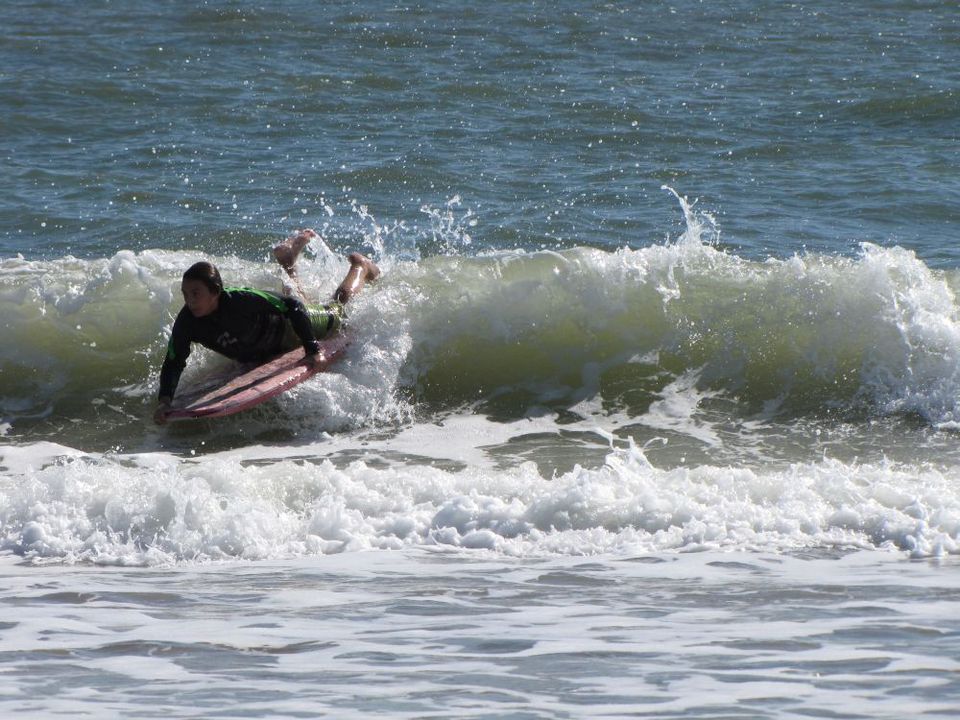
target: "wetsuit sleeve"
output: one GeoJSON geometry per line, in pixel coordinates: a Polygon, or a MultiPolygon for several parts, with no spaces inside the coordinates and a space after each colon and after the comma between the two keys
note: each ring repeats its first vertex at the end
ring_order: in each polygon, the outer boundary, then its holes
{"type": "Polygon", "coordinates": [[[314,355],[319,352],[320,346],[315,336],[306,307],[299,299],[283,295],[282,299],[287,307],[287,316],[292,327],[303,344],[306,355],[314,355]]]}
{"type": "Polygon", "coordinates": [[[191,337],[189,327],[189,323],[182,310],[174,323],[163,364],[160,373],[160,388],[158,398],[161,402],[172,400],[190,352],[191,337]]]}

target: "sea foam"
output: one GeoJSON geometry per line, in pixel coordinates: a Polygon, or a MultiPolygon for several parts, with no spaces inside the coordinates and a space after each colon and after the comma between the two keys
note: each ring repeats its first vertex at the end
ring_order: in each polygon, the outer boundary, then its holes
{"type": "MultiPolygon", "coordinates": [[[[960,425],[960,333],[955,292],[957,274],[928,268],[911,250],[863,244],[855,257],[804,255],[756,262],[720,248],[716,226],[683,201],[687,230],[675,241],[614,251],[583,247],[558,252],[491,251],[475,256],[448,255],[414,259],[391,255],[391,246],[381,247],[384,277],[351,304],[351,321],[357,340],[341,372],[347,387],[330,405],[352,405],[348,413],[333,412],[325,431],[395,419],[405,413],[393,400],[402,396],[454,408],[491,396],[522,392],[537,402],[610,394],[607,400],[641,416],[650,403],[630,404],[637,386],[654,392],[693,370],[701,392],[717,392],[738,399],[747,415],[774,408],[785,415],[846,411],[870,415],[917,414],[935,427],[960,425]]],[[[11,340],[0,352],[0,389],[5,421],[51,413],[86,420],[96,399],[136,416],[156,389],[157,370],[179,302],[179,273],[197,257],[187,252],[123,252],[101,260],[4,261],[0,274],[0,306],[11,340]]],[[[225,255],[213,258],[231,284],[280,288],[277,267],[225,255]]],[[[301,274],[311,291],[321,298],[345,269],[345,261],[324,246],[303,261],[301,274]]],[[[194,370],[212,361],[201,351],[190,362],[194,370]]]]}
{"type": "Polygon", "coordinates": [[[298,448],[298,456],[259,462],[253,450],[208,456],[200,463],[159,453],[122,457],[85,455],[51,446],[29,448],[11,462],[0,486],[0,533],[4,549],[38,562],[122,564],[160,564],[232,559],[258,559],[423,546],[490,551],[515,556],[621,554],[710,550],[791,551],[814,548],[891,550],[920,557],[959,553],[960,503],[953,469],[899,467],[891,463],[859,464],[830,460],[763,470],[705,465],[662,470],[653,466],[640,449],[632,445],[611,450],[604,465],[544,477],[532,461],[507,469],[471,466],[456,471],[422,463],[382,465],[359,460],[339,465],[298,448]],[[26,452],[48,459],[24,465],[26,452]]]}

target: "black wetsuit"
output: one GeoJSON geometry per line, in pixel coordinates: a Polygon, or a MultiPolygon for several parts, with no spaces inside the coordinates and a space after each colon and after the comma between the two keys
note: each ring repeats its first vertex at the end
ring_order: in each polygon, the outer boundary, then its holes
{"type": "Polygon", "coordinates": [[[320,349],[307,307],[298,299],[269,292],[242,288],[226,288],[220,293],[218,309],[209,315],[197,319],[186,306],[180,311],[174,323],[166,355],[161,369],[159,397],[162,401],[172,399],[189,355],[191,343],[195,342],[230,358],[243,362],[264,360],[281,352],[288,322],[303,345],[306,355],[316,354],[320,349]]]}

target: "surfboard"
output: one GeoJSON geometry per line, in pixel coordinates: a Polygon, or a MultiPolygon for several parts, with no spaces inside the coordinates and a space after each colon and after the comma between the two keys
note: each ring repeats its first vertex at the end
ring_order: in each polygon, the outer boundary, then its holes
{"type": "Polygon", "coordinates": [[[259,365],[237,365],[223,372],[207,378],[177,394],[166,416],[167,420],[181,420],[221,417],[234,414],[254,407],[294,387],[327,368],[344,354],[350,342],[347,335],[339,334],[320,341],[320,361],[309,367],[305,362],[303,348],[298,348],[259,365]]]}

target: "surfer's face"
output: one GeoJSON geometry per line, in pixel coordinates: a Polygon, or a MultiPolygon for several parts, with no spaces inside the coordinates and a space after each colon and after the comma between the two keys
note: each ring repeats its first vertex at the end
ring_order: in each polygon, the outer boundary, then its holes
{"type": "Polygon", "coordinates": [[[182,281],[181,289],[186,306],[194,317],[204,317],[214,312],[218,307],[219,293],[213,292],[201,281],[192,279],[182,281]]]}

